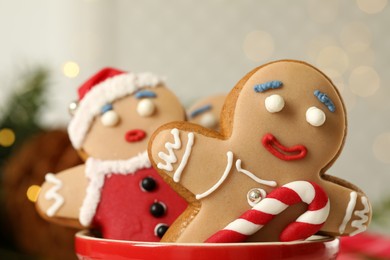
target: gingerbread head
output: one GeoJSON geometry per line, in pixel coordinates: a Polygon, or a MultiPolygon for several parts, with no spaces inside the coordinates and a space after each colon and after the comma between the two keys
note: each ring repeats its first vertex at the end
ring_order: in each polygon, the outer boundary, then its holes
{"type": "Polygon", "coordinates": [[[168,241],[189,242],[285,241],[304,239],[316,233],[331,235],[351,235],[365,230],[371,217],[370,205],[364,193],[350,183],[327,174],[329,168],[341,152],[345,140],[346,130],[345,108],[337,90],[329,79],[317,69],[303,62],[290,60],[283,60],[270,63],[255,69],[240,80],[227,97],[221,116],[221,132],[212,131],[190,123],[176,123],[168,124],[158,129],[149,143],[149,155],[153,164],[162,175],[170,178],[170,185],[179,192],[191,205],[175,223],[165,237],[168,241]]]}
{"type": "Polygon", "coordinates": [[[57,174],[48,174],[41,190],[37,204],[38,210],[48,220],[74,226],[93,227],[99,230],[105,238],[151,241],[158,241],[171,223],[187,205],[161,178],[152,168],[146,152],[148,140],[155,129],[164,123],[185,119],[185,112],[175,95],[165,87],[164,82],[158,77],[150,73],[128,73],[112,68],[106,68],[94,75],[79,88],[79,98],[78,105],[72,109],[73,117],[68,128],[69,137],[73,145],[86,160],[85,164],[57,174]]]}
{"type": "Polygon", "coordinates": [[[220,115],[226,96],[227,95],[219,94],[220,95],[215,95],[207,97],[198,101],[189,108],[187,114],[188,114],[189,122],[201,125],[201,126],[215,130],[218,130],[220,126],[220,115]]]}

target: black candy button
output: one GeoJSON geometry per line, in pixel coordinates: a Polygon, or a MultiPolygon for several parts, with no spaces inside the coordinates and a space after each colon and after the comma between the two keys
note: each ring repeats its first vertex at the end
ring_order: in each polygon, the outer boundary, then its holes
{"type": "Polygon", "coordinates": [[[142,190],[150,192],[154,190],[155,190],[156,186],[156,181],[151,177],[144,177],[146,178],[142,179],[141,184],[140,183],[142,190]]]}
{"type": "Polygon", "coordinates": [[[168,228],[168,225],[162,223],[158,223],[160,224],[156,225],[155,229],[154,232],[155,230],[155,235],[160,238],[164,237],[163,236],[166,232],[168,228]]]}
{"type": "Polygon", "coordinates": [[[166,210],[166,208],[164,204],[160,202],[157,202],[153,203],[150,207],[150,213],[155,217],[160,217],[164,215],[166,210]]]}

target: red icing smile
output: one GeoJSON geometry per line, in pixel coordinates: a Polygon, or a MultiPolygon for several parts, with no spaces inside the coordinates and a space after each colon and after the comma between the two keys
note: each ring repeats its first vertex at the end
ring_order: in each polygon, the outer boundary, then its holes
{"type": "Polygon", "coordinates": [[[130,142],[135,142],[142,141],[146,136],[146,132],[140,129],[135,129],[128,131],[125,135],[125,139],[126,141],[132,143],[130,142]]]}
{"type": "Polygon", "coordinates": [[[293,160],[298,160],[302,159],[306,156],[307,152],[307,150],[305,146],[301,145],[295,145],[291,147],[287,147],[278,142],[278,141],[272,134],[268,133],[262,138],[262,143],[265,148],[272,154],[278,158],[282,160],[288,161],[293,160]]]}

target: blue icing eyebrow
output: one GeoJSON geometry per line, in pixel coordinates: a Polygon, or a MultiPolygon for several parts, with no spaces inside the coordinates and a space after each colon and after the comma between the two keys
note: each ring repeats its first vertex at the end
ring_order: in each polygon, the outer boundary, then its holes
{"type": "Polygon", "coordinates": [[[113,108],[112,104],[108,104],[104,105],[101,109],[101,113],[103,114],[107,112],[108,111],[113,110],[113,108]]]}
{"type": "Polygon", "coordinates": [[[330,112],[335,112],[336,108],[334,104],[330,98],[324,93],[318,90],[316,90],[315,89],[314,94],[320,102],[324,104],[328,108],[330,112]]]}
{"type": "Polygon", "coordinates": [[[212,106],[209,104],[205,104],[207,105],[202,106],[197,109],[196,109],[189,114],[190,118],[193,118],[199,115],[200,114],[201,114],[212,109],[212,106]]]}
{"type": "Polygon", "coordinates": [[[147,98],[153,98],[157,97],[156,93],[155,93],[151,91],[146,90],[142,90],[135,93],[135,97],[136,99],[147,98]]]}
{"type": "Polygon", "coordinates": [[[254,87],[254,91],[257,92],[264,92],[270,89],[275,89],[279,88],[284,84],[280,81],[276,80],[272,81],[271,81],[255,85],[254,87]]]}

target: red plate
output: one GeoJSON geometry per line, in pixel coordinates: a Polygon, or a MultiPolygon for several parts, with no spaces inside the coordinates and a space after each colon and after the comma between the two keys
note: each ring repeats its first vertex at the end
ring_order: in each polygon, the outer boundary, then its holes
{"type": "Polygon", "coordinates": [[[205,259],[238,259],[242,260],[249,259],[260,259],[264,260],[269,259],[300,259],[336,259],[339,248],[339,240],[335,238],[317,237],[310,241],[289,242],[285,243],[280,242],[270,243],[241,243],[219,244],[206,244],[196,243],[184,244],[162,243],[138,242],[102,239],[96,238],[89,235],[87,231],[82,231],[76,234],[75,243],[75,247],[76,253],[79,258],[84,260],[95,259],[101,259],[120,260],[127,259],[174,260],[190,259],[188,260],[205,259]]]}

